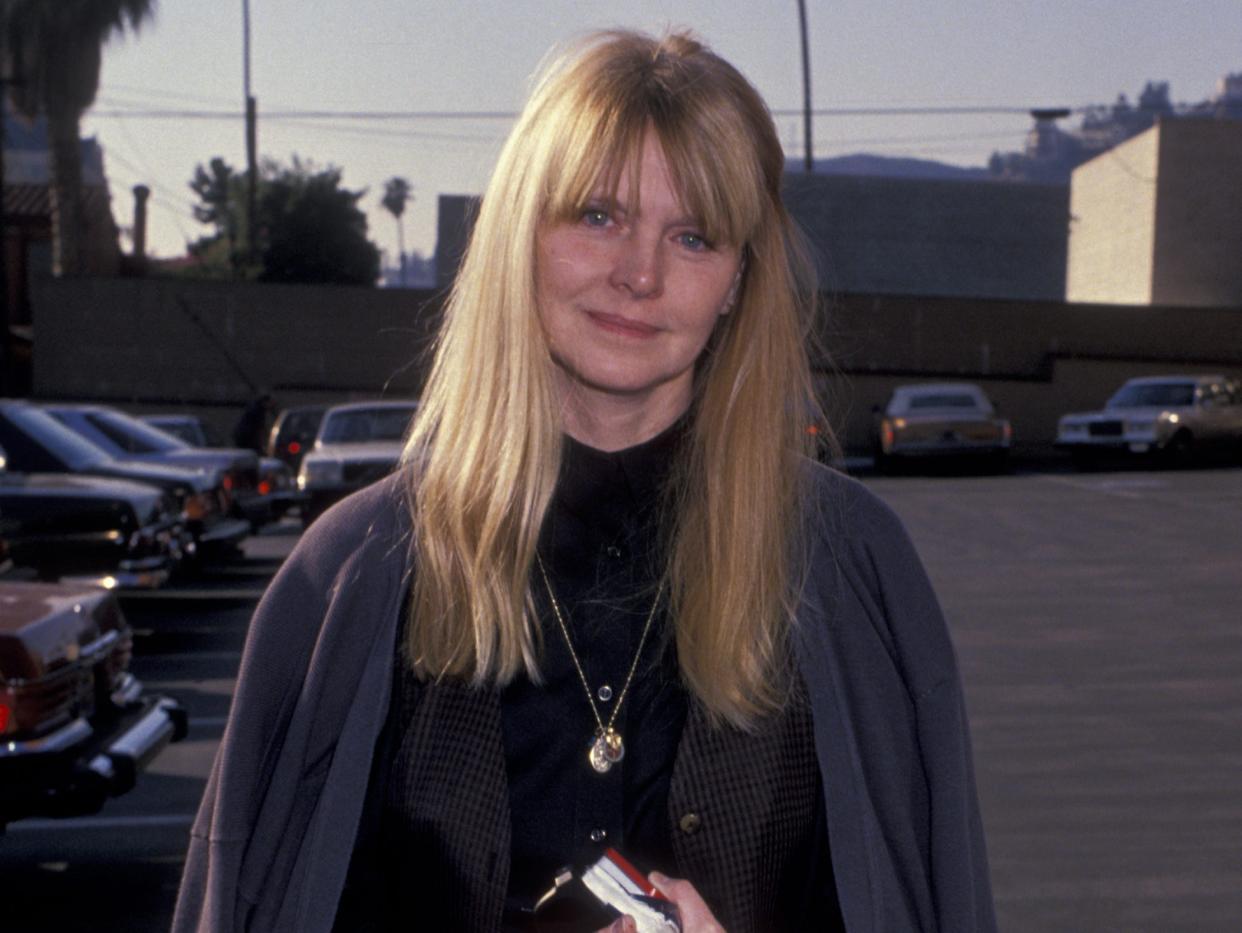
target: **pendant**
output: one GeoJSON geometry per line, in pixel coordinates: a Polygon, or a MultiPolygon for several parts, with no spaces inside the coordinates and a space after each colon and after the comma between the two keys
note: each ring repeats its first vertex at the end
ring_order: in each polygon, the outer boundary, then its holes
{"type": "Polygon", "coordinates": [[[589,751],[588,759],[593,769],[598,773],[602,774],[607,772],[611,769],[613,762],[607,757],[607,745],[604,736],[599,736],[592,741],[589,751]]]}
{"type": "Polygon", "coordinates": [[[624,756],[624,749],[622,737],[619,733],[610,728],[601,734],[597,734],[589,749],[588,760],[595,771],[602,774],[608,772],[613,765],[621,761],[624,756]]]}

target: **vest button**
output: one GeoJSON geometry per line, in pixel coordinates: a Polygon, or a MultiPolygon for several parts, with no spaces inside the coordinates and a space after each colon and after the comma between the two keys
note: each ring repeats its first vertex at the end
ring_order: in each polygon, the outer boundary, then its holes
{"type": "Polygon", "coordinates": [[[590,833],[590,840],[595,843],[599,843],[605,840],[607,836],[607,831],[601,828],[595,828],[590,833]]]}
{"type": "Polygon", "coordinates": [[[608,557],[615,560],[620,558],[622,553],[620,549],[614,545],[611,545],[606,548],[606,553],[608,557]]]}
{"type": "Polygon", "coordinates": [[[678,824],[681,831],[686,835],[692,835],[698,832],[701,826],[701,819],[697,813],[691,812],[683,815],[680,819],[678,824]]]}

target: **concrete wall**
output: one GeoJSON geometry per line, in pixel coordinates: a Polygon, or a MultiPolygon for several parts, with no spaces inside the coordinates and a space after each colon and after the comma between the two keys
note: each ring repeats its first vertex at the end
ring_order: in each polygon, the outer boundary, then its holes
{"type": "MultiPolygon", "coordinates": [[[[438,318],[438,292],[121,279],[40,282],[35,291],[35,396],[45,398],[102,400],[138,411],[187,410],[203,414],[225,437],[256,386],[271,391],[281,405],[364,397],[416,395],[423,378],[426,352],[438,318]]],[[[1163,372],[1226,372],[1242,376],[1242,309],[1201,309],[845,294],[830,300],[819,332],[829,360],[820,365],[835,424],[847,449],[866,450],[871,442],[871,406],[884,403],[895,384],[941,379],[979,381],[1013,422],[1018,446],[1037,451],[1050,445],[1060,413],[1098,406],[1126,377],[1163,372]]]]}
{"type": "Polygon", "coordinates": [[[100,399],[141,411],[191,411],[204,415],[226,437],[243,405],[260,390],[271,391],[281,405],[371,397],[412,395],[422,380],[422,356],[437,323],[435,292],[130,278],[112,279],[41,280],[33,286],[35,346],[32,391],[37,398],[100,399]]]}
{"type": "Polygon", "coordinates": [[[1166,121],[1074,170],[1071,185],[1071,229],[1066,294],[1069,301],[1204,307],[1226,307],[1242,305],[1242,147],[1242,122],[1184,118],[1166,121]]]}
{"type": "Polygon", "coordinates": [[[1242,121],[1187,119],[1162,123],[1156,129],[1159,135],[1159,176],[1151,302],[1199,306],[1242,305],[1242,121]]]}
{"type": "Polygon", "coordinates": [[[1123,304],[1143,304],[1151,302],[1156,213],[1156,186],[1159,144],[1154,128],[1081,165],[1072,173],[1070,203],[1071,220],[1068,253],[1066,297],[1069,302],[1109,302],[1123,304]]]}
{"type": "Polygon", "coordinates": [[[838,293],[869,293],[1058,300],[1064,295],[1069,200],[1066,186],[985,181],[908,179],[868,176],[808,175],[792,173],[785,176],[785,204],[813,243],[824,289],[838,293]]]}

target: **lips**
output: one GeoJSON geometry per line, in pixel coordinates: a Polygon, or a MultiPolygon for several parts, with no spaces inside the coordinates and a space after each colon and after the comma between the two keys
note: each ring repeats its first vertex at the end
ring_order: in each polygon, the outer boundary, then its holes
{"type": "Polygon", "coordinates": [[[650,338],[661,332],[659,328],[642,322],[619,315],[593,311],[586,311],[588,318],[598,327],[604,331],[622,336],[637,338],[650,338]]]}

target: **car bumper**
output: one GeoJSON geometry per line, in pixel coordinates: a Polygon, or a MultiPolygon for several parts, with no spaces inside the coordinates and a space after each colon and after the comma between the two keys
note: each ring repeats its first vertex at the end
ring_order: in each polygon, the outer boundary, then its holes
{"type": "Polygon", "coordinates": [[[1059,438],[1053,443],[1056,449],[1072,452],[1081,452],[1105,454],[1143,454],[1155,452],[1162,448],[1165,440],[1148,435],[1121,435],[1119,436],[1072,438],[1059,438]]]}
{"type": "Polygon", "coordinates": [[[93,723],[80,717],[50,734],[34,739],[0,744],[0,824],[27,816],[74,816],[97,812],[108,798],[124,794],[134,786],[137,777],[168,744],[181,740],[187,733],[187,712],[177,701],[161,695],[133,698],[119,711],[93,723]]]}
{"type": "Polygon", "coordinates": [[[928,458],[943,458],[1000,455],[1008,452],[1009,445],[997,442],[973,442],[956,440],[952,442],[937,441],[903,442],[894,443],[886,455],[890,457],[928,458]]]}
{"type": "Polygon", "coordinates": [[[253,527],[277,521],[291,509],[305,504],[308,499],[307,495],[295,489],[277,491],[264,495],[260,494],[237,500],[237,505],[241,516],[253,527]]]}

